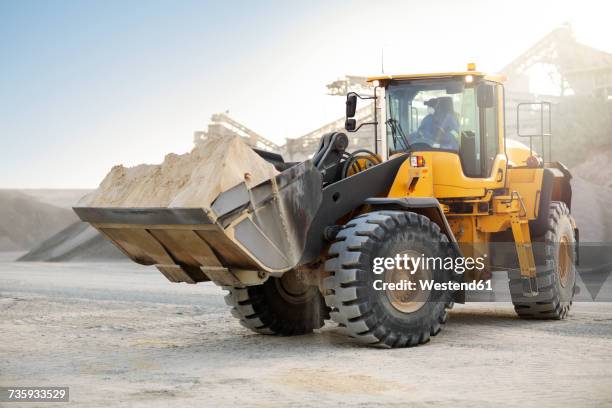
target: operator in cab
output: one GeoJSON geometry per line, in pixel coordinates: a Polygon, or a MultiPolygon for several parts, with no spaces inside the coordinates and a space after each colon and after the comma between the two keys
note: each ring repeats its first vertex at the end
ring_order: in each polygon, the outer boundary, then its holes
{"type": "Polygon", "coordinates": [[[423,119],[417,131],[410,135],[410,144],[417,143],[424,143],[435,148],[454,150],[459,150],[459,138],[460,126],[453,108],[453,102],[451,97],[438,97],[423,102],[428,108],[428,114],[423,119]]]}

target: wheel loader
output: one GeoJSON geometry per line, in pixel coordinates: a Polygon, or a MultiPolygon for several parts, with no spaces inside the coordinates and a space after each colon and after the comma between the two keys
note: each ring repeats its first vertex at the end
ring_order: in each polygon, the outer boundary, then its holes
{"type": "MultiPolygon", "coordinates": [[[[351,133],[365,126],[373,127],[373,148],[351,151],[346,132],[335,132],[324,135],[311,158],[301,163],[285,162],[280,155],[259,151],[260,156],[274,165],[279,174],[253,187],[242,183],[220,193],[208,208],[148,208],[74,207],[80,219],[91,224],[135,262],[155,266],[171,281],[193,283],[211,281],[227,290],[226,301],[242,325],[260,334],[301,335],[322,327],[325,320],[334,320],[344,333],[362,343],[390,348],[422,345],[442,329],[455,302],[465,302],[465,283],[488,281],[492,270],[508,270],[509,291],[518,317],[529,319],[562,319],[567,316],[575,292],[578,230],[571,213],[571,175],[563,164],[546,159],[544,150],[548,129],[529,135],[529,147],[506,137],[503,77],[479,72],[472,65],[462,72],[369,77],[373,92],[369,95],[347,94],[345,131],[351,133]],[[433,263],[408,270],[392,260],[420,258],[450,260],[480,258],[481,267],[462,272],[433,263]],[[374,110],[374,121],[357,123],[354,112],[359,99],[369,100],[374,110]],[[457,285],[406,288],[398,283],[417,280],[457,285]],[[373,267],[381,259],[392,259],[382,273],[373,267]]],[[[540,125],[550,121],[543,116],[545,104],[540,104],[540,125]]]]}

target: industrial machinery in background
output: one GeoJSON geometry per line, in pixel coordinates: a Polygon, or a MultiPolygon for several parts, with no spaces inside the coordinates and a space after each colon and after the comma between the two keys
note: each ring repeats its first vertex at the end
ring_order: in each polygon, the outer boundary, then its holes
{"type": "MultiPolygon", "coordinates": [[[[581,99],[569,103],[567,110],[574,111],[585,103],[584,99],[598,106],[587,107],[589,111],[601,113],[607,108],[612,116],[612,54],[594,48],[577,41],[569,25],[565,24],[551,31],[501,69],[500,72],[508,77],[505,88],[506,137],[519,140],[516,120],[519,103],[535,102],[543,98],[552,103],[553,109],[562,101],[569,101],[577,97],[581,99]],[[547,88],[549,92],[538,92],[532,88],[534,70],[544,73],[549,80],[547,88]]],[[[298,137],[287,138],[285,145],[277,145],[239,123],[226,112],[213,115],[207,132],[197,131],[194,136],[194,143],[199,143],[206,134],[224,134],[228,132],[241,135],[252,147],[280,154],[288,161],[303,161],[312,157],[322,136],[327,133],[341,130],[344,126],[344,116],[298,137]]],[[[347,75],[326,85],[328,95],[344,97],[351,92],[356,92],[362,95],[371,94],[372,88],[366,77],[347,75]]],[[[362,127],[358,132],[349,134],[350,144],[354,149],[361,148],[374,149],[373,127],[362,127]]],[[[521,122],[523,126],[535,128],[539,125],[539,111],[534,104],[534,109],[524,108],[521,122]]],[[[374,113],[371,104],[367,104],[357,110],[356,119],[360,122],[371,121],[374,113]]],[[[556,114],[558,128],[565,129],[575,117],[565,118],[562,112],[556,114]]]]}
{"type": "MultiPolygon", "coordinates": [[[[581,111],[588,105],[587,111],[593,112],[592,124],[583,123],[587,134],[599,131],[599,127],[608,128],[598,115],[603,115],[606,109],[612,117],[612,54],[581,43],[577,41],[570,26],[565,23],[545,35],[526,50],[500,69],[500,73],[508,77],[505,86],[506,137],[522,141],[518,136],[517,119],[517,111],[520,103],[533,102],[544,99],[552,103],[556,128],[560,130],[575,127],[577,121],[589,123],[580,117],[581,111]],[[538,81],[545,81],[544,86],[538,87],[538,81]],[[565,111],[574,112],[569,117],[565,111]]],[[[322,135],[331,131],[338,131],[343,127],[344,118],[330,123],[299,137],[287,139],[287,145],[279,147],[279,153],[293,161],[301,161],[310,157],[322,135]]],[[[328,95],[345,96],[350,92],[356,92],[362,95],[372,93],[366,77],[348,75],[327,84],[328,95]]],[[[359,132],[350,134],[351,146],[373,150],[373,129],[369,127],[362,127],[359,132]]],[[[522,114],[521,124],[526,127],[537,128],[539,124],[539,109],[534,104],[533,109],[524,106],[522,114]]],[[[374,114],[370,104],[358,109],[358,121],[371,121],[374,114]]],[[[555,151],[558,158],[562,146],[557,145],[555,151]]],[[[571,150],[569,146],[562,149],[571,150]]]]}

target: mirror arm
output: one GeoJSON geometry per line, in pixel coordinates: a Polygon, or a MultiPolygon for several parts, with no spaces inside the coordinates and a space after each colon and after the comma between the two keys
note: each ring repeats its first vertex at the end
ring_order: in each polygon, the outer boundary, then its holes
{"type": "Polygon", "coordinates": [[[363,100],[372,99],[377,99],[377,96],[364,96],[357,94],[359,93],[354,92],[350,92],[346,94],[348,95],[347,96],[352,94],[353,95],[357,96],[358,98],[363,100]]]}

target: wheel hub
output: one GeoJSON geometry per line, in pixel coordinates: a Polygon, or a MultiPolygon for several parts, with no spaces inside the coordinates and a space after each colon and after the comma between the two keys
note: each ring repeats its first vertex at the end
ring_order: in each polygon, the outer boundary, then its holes
{"type": "MultiPolygon", "coordinates": [[[[414,271],[403,268],[398,268],[390,269],[385,272],[385,282],[390,283],[413,282],[413,288],[399,289],[386,289],[386,295],[391,305],[397,310],[403,313],[411,313],[415,312],[424,306],[429,297],[430,291],[426,289],[422,289],[420,281],[425,281],[431,279],[431,271],[421,267],[414,271]]],[[[405,254],[408,259],[420,257],[421,254],[413,250],[410,250],[398,253],[403,259],[405,254]]],[[[410,261],[407,265],[413,265],[410,261]]]]}
{"type": "Polygon", "coordinates": [[[569,282],[571,273],[570,272],[572,266],[571,245],[569,239],[567,235],[563,235],[560,240],[559,244],[558,267],[558,271],[560,282],[562,287],[566,287],[569,282]]]}
{"type": "Polygon", "coordinates": [[[280,279],[275,279],[275,281],[279,294],[287,301],[291,303],[302,303],[312,296],[312,286],[309,286],[302,278],[301,280],[295,270],[284,273],[280,279]]]}

